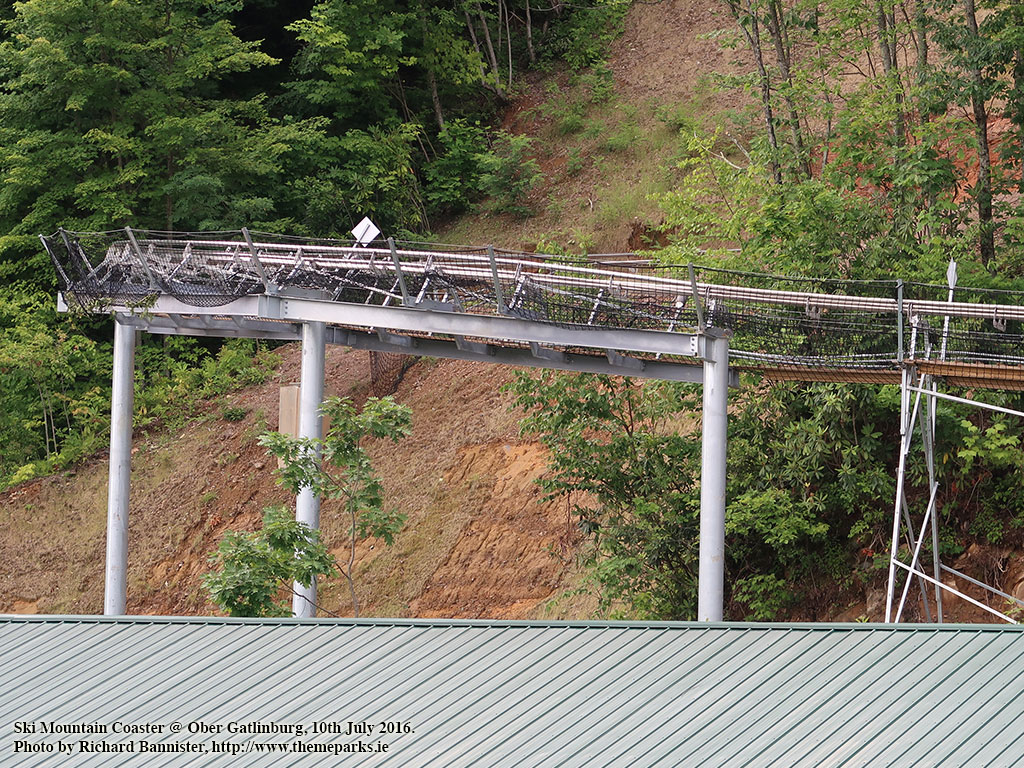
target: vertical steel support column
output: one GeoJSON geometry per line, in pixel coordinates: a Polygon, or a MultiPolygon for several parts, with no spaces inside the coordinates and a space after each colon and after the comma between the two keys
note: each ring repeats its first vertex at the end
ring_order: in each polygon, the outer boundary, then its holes
{"type": "Polygon", "coordinates": [[[136,332],[133,327],[122,323],[115,316],[114,337],[109,467],[104,609],[104,615],[124,615],[126,611],[126,581],[130,483],[130,462],[132,442],[134,357],[136,332]]]}
{"type": "Polygon", "coordinates": [[[701,337],[704,345],[703,382],[702,456],[699,547],[698,602],[697,621],[721,621],[723,617],[724,599],[724,553],[726,490],[728,372],[729,338],[715,329],[709,329],[701,337]]]}
{"type": "MultiPolygon", "coordinates": [[[[323,400],[325,360],[325,323],[307,321],[302,328],[302,347],[298,436],[304,438],[322,438],[322,418],[319,410],[323,400]]],[[[296,520],[315,529],[319,529],[320,515],[320,499],[308,488],[304,488],[296,498],[296,520]]],[[[294,583],[293,612],[295,617],[306,618],[315,617],[317,591],[315,582],[308,587],[294,583]]]]}

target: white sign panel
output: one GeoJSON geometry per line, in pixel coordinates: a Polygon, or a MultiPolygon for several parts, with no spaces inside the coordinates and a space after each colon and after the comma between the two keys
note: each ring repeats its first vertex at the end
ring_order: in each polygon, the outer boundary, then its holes
{"type": "Polygon", "coordinates": [[[368,217],[365,217],[353,228],[352,233],[356,242],[360,245],[365,245],[373,241],[380,235],[381,231],[368,217]]]}

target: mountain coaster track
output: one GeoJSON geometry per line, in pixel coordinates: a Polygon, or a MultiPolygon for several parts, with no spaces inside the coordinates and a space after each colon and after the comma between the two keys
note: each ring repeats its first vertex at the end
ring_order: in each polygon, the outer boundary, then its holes
{"type": "MultiPolygon", "coordinates": [[[[40,238],[57,269],[63,303],[87,311],[116,313],[106,612],[124,613],[133,357],[134,327],[157,333],[256,337],[303,341],[303,376],[300,436],[318,437],[325,342],[384,351],[704,383],[698,619],[722,619],[725,494],[726,390],[743,370],[777,380],[901,384],[900,447],[885,621],[902,618],[912,583],[918,583],[925,619],[943,621],[942,592],[948,592],[1006,621],[1017,622],[1001,608],[965,594],[960,585],[969,582],[1008,603],[1024,602],[940,563],[936,520],[935,409],[941,398],[1018,416],[1024,413],[939,392],[937,382],[977,389],[1024,390],[1024,293],[958,286],[953,261],[945,287],[905,281],[847,281],[748,274],[706,267],[616,263],[614,270],[581,260],[497,250],[383,240],[367,244],[248,232],[171,233],[129,230],[80,233],[62,231],[40,238]],[[927,466],[928,503],[915,525],[906,493],[906,469],[915,428],[919,428],[927,466]],[[931,533],[930,568],[925,571],[922,547],[931,533]]],[[[299,494],[296,517],[318,527],[319,501],[299,494]]],[[[306,615],[315,601],[315,587],[295,593],[295,615],[306,615]]]]}
{"type": "Polygon", "coordinates": [[[745,274],[704,267],[601,268],[578,261],[484,248],[463,248],[388,241],[362,246],[348,242],[281,237],[244,232],[186,234],[132,231],[57,234],[41,238],[56,266],[65,297],[84,308],[119,305],[159,311],[156,297],[174,297],[185,316],[190,308],[207,317],[238,316],[232,303],[249,296],[305,296],[338,303],[508,317],[564,328],[626,329],[692,333],[710,326],[731,332],[730,361],[734,368],[762,373],[772,379],[898,383],[903,366],[948,379],[950,384],[1024,390],[1024,293],[928,285],[910,282],[820,280],[745,274]]]}

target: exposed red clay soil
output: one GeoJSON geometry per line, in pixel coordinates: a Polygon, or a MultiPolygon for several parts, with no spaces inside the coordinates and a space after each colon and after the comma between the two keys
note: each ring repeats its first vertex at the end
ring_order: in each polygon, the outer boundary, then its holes
{"type": "MultiPolygon", "coordinates": [[[[355,580],[363,615],[527,618],[564,589],[572,575],[560,555],[566,535],[565,509],[537,503],[539,492],[533,481],[545,470],[545,457],[539,445],[519,441],[516,415],[508,413],[509,398],[498,390],[512,375],[510,369],[455,361],[421,361],[409,370],[395,397],[414,409],[413,435],[397,445],[379,443],[368,446],[376,468],[384,479],[388,504],[407,513],[409,521],[391,549],[375,539],[358,543],[355,580]]],[[[215,408],[177,435],[136,435],[133,451],[133,478],[129,546],[129,611],[134,614],[210,614],[216,611],[206,599],[199,579],[209,568],[208,559],[225,530],[254,530],[266,505],[291,501],[272,481],[274,462],[255,441],[262,428],[277,426],[278,384],[294,382],[298,375],[298,348],[281,348],[282,363],[273,381],[230,395],[229,402],[249,410],[242,422],[225,422],[215,408]]],[[[0,612],[98,614],[102,609],[106,485],[106,463],[103,456],[65,476],[49,477],[21,485],[0,497],[0,612]]],[[[327,388],[334,393],[365,397],[368,375],[367,353],[335,348],[328,350],[327,388]]],[[[322,512],[323,536],[340,561],[349,559],[345,523],[335,503],[325,503],[322,512]]],[[[339,576],[322,589],[322,605],[331,613],[351,615],[347,586],[339,576]]]]}

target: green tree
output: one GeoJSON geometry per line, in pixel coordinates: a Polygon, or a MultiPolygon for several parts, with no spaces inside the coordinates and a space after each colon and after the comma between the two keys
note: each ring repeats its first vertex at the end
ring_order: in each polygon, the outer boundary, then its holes
{"type": "Polygon", "coordinates": [[[700,444],[678,430],[677,415],[696,407],[695,390],[667,383],[644,384],[606,376],[543,373],[535,378],[522,372],[507,388],[516,395],[515,406],[526,412],[520,431],[537,437],[549,450],[549,473],[539,481],[548,498],[565,497],[582,533],[591,541],[585,557],[600,586],[603,607],[624,609],[627,615],[644,618],[691,618],[696,608],[697,549],[700,455],[700,444]]]}
{"type": "Polygon", "coordinates": [[[349,521],[349,557],[346,565],[341,567],[320,541],[318,532],[294,521],[280,508],[268,508],[262,532],[232,533],[225,538],[213,560],[219,569],[203,579],[213,601],[233,615],[286,615],[286,604],[277,598],[280,591],[296,581],[308,587],[317,577],[339,569],[349,586],[354,615],[359,613],[353,570],[357,539],[372,536],[391,546],[406,517],[384,507],[382,485],[361,442],[370,437],[396,442],[411,433],[411,410],[389,398],[369,398],[360,410],[348,398],[334,398],[325,401],[320,411],[331,420],[331,427],[324,439],[294,438],[273,431],[260,437],[260,443],[285,464],[278,472],[278,484],[294,495],[308,487],[321,499],[340,499],[349,521]]]}
{"type": "Polygon", "coordinates": [[[22,275],[45,266],[33,236],[62,225],[69,229],[102,230],[128,225],[164,228],[216,228],[270,219],[274,199],[263,191],[282,178],[284,156],[316,130],[316,124],[283,123],[271,119],[264,98],[235,99],[220,89],[221,80],[275,63],[256,43],[240,40],[227,17],[236,4],[206,0],[30,0],[16,5],[14,18],[6,23],[7,38],[0,46],[0,73],[5,84],[0,102],[0,231],[0,259],[23,260],[22,275]]]}
{"type": "Polygon", "coordinates": [[[290,511],[280,505],[265,509],[262,529],[254,532],[228,532],[218,546],[217,554],[210,560],[218,570],[204,575],[203,583],[214,602],[231,616],[248,617],[290,616],[290,602],[280,597],[282,590],[291,590],[293,582],[308,587],[319,577],[331,573],[338,565],[320,539],[319,532],[294,520],[290,511]]]}
{"type": "MultiPolygon", "coordinates": [[[[731,616],[761,619],[777,618],[799,600],[811,610],[826,610],[853,574],[861,549],[882,549],[891,514],[894,400],[874,387],[813,386],[779,386],[749,391],[730,417],[727,520],[727,581],[731,616]]],[[[585,558],[601,590],[603,607],[624,607],[626,615],[659,619],[691,619],[695,613],[699,522],[700,439],[687,414],[699,405],[694,387],[665,382],[649,383],[600,376],[547,373],[534,377],[522,373],[509,387],[526,417],[520,422],[523,433],[534,435],[549,449],[549,473],[539,481],[549,497],[565,497],[590,547],[585,558]]]]}
{"type": "Polygon", "coordinates": [[[52,300],[30,293],[27,289],[0,299],[0,370],[0,482],[1,489],[19,468],[21,480],[79,459],[97,449],[106,433],[107,389],[95,382],[110,374],[109,350],[79,331],[56,328],[52,300]]]}

